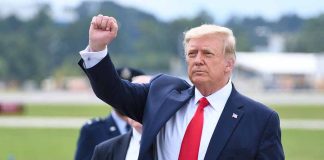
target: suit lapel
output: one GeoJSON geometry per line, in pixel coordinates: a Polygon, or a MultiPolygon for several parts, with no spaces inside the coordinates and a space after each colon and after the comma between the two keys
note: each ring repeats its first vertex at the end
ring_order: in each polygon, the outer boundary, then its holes
{"type": "Polygon", "coordinates": [[[174,89],[166,99],[162,105],[157,113],[161,118],[159,118],[154,122],[153,127],[154,125],[153,130],[157,130],[159,131],[162,126],[163,125],[182,107],[186,104],[193,95],[194,94],[193,90],[194,91],[193,87],[189,88],[189,89],[182,92],[179,92],[175,90],[174,89]],[[160,125],[155,125],[158,124],[160,125]]]}
{"type": "Polygon", "coordinates": [[[244,114],[244,111],[240,109],[244,106],[240,103],[240,99],[237,98],[239,95],[233,86],[232,92],[226,104],[215,129],[208,147],[205,157],[206,160],[213,159],[217,159],[236,127],[239,123],[244,114]]]}
{"type": "Polygon", "coordinates": [[[122,138],[121,142],[120,147],[115,147],[117,148],[121,148],[118,150],[115,151],[119,153],[114,154],[116,155],[116,157],[115,159],[117,160],[121,160],[126,158],[127,153],[130,142],[132,135],[132,130],[128,131],[124,136],[127,138],[122,138]]]}
{"type": "Polygon", "coordinates": [[[152,123],[148,123],[146,127],[150,129],[143,131],[143,136],[145,133],[146,137],[146,138],[142,140],[141,146],[143,151],[147,151],[150,148],[154,141],[157,135],[161,128],[181,107],[185,105],[188,101],[194,94],[194,87],[192,87],[188,89],[180,92],[176,90],[171,91],[169,95],[167,96],[165,101],[163,102],[154,116],[159,118],[152,119],[150,122],[152,123]]]}

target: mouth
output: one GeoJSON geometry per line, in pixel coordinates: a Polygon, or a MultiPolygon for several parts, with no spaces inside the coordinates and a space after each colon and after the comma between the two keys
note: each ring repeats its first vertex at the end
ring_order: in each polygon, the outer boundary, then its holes
{"type": "Polygon", "coordinates": [[[207,73],[205,71],[197,70],[192,72],[195,74],[202,74],[207,73]]]}

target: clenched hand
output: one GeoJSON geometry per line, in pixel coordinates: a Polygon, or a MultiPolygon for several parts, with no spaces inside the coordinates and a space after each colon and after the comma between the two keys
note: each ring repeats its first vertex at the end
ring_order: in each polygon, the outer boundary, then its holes
{"type": "Polygon", "coordinates": [[[90,51],[97,52],[105,49],[106,45],[109,45],[112,41],[112,40],[116,38],[118,30],[118,25],[116,19],[112,17],[100,15],[93,17],[91,23],[89,30],[89,43],[90,51]]]}

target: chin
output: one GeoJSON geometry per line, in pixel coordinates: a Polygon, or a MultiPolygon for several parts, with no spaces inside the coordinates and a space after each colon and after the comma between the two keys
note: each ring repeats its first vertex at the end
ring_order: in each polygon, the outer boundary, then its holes
{"type": "Polygon", "coordinates": [[[195,85],[204,83],[206,81],[202,78],[193,78],[192,81],[193,85],[194,83],[195,85]]]}

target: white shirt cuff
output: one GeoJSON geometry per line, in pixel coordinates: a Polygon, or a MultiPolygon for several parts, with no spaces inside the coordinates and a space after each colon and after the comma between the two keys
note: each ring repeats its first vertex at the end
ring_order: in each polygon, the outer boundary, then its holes
{"type": "Polygon", "coordinates": [[[92,67],[99,63],[107,54],[108,52],[107,46],[104,50],[96,52],[90,52],[89,50],[89,46],[87,46],[87,48],[79,52],[79,53],[81,56],[84,62],[84,67],[87,69],[92,67]]]}

